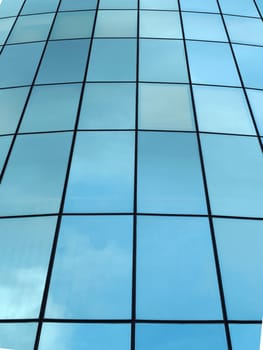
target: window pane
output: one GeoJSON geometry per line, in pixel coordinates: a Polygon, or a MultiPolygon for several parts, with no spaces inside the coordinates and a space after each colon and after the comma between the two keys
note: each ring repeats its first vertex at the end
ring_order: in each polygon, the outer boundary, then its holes
{"type": "Polygon", "coordinates": [[[1,172],[3,167],[9,150],[12,140],[12,136],[1,136],[0,139],[0,172],[1,172]]]}
{"type": "Polygon", "coordinates": [[[20,9],[23,4],[24,0],[18,0],[6,1],[6,0],[2,2],[1,7],[1,11],[0,15],[1,17],[16,16],[18,13],[20,9]]]}
{"type": "Polygon", "coordinates": [[[159,11],[141,11],[140,16],[140,36],[143,37],[167,38],[182,38],[180,19],[179,14],[175,12],[159,11]]]}
{"type": "Polygon", "coordinates": [[[234,88],[208,87],[204,86],[194,86],[194,92],[195,102],[199,126],[199,131],[248,134],[255,134],[255,132],[249,110],[242,90],[234,88]]]}
{"type": "Polygon", "coordinates": [[[205,213],[206,209],[201,172],[196,137],[195,135],[186,133],[145,132],[141,132],[139,138],[138,179],[138,210],[142,212],[163,213],[205,213]]]}
{"type": "Polygon", "coordinates": [[[79,1],[73,0],[62,0],[60,6],[59,10],[62,11],[82,10],[91,9],[96,9],[97,4],[97,0],[77,0],[79,1]]]}
{"type": "Polygon", "coordinates": [[[32,91],[30,98],[19,132],[49,131],[60,130],[74,129],[75,122],[79,100],[81,86],[77,84],[72,85],[68,84],[67,85],[35,86],[32,91]]]}
{"type": "Polygon", "coordinates": [[[15,17],[11,18],[5,18],[0,20],[0,44],[3,45],[9,33],[10,29],[11,29],[15,19],[15,17]]]}
{"type": "Polygon", "coordinates": [[[133,201],[133,197],[134,139],[134,134],[131,132],[80,132],[77,138],[68,187],[65,206],[65,211],[70,212],[123,212],[132,210],[133,201]]]}
{"type": "Polygon", "coordinates": [[[88,73],[88,81],[135,81],[136,77],[136,39],[95,39],[93,43],[88,73]]]}
{"type": "Polygon", "coordinates": [[[56,223],[56,217],[33,217],[35,218],[3,219],[0,220],[0,225],[1,265],[0,270],[1,286],[0,291],[1,295],[0,302],[0,319],[31,318],[38,317],[44,288],[48,265],[56,223]]]}
{"type": "Polygon", "coordinates": [[[85,217],[74,216],[63,218],[59,239],[46,312],[46,317],[61,318],[89,318],[93,319],[130,318],[131,308],[132,236],[132,217],[91,216],[85,217]]]}
{"type": "Polygon", "coordinates": [[[222,318],[212,246],[208,221],[202,218],[187,219],[178,217],[138,217],[137,244],[137,317],[143,319],[218,319],[222,318]]]}
{"type": "Polygon", "coordinates": [[[34,76],[44,45],[44,43],[33,43],[29,44],[14,45],[6,46],[1,54],[0,59],[0,74],[1,78],[0,83],[0,87],[6,87],[28,85],[32,83],[34,76]],[[19,60],[17,59],[19,56],[19,60]]]}
{"type": "Polygon", "coordinates": [[[80,129],[127,129],[135,127],[135,92],[136,94],[135,84],[108,83],[104,84],[94,83],[95,84],[90,83],[86,85],[80,119],[79,126],[80,129]]]}
{"type": "Polygon", "coordinates": [[[119,11],[121,10],[116,11],[110,10],[111,11],[104,10],[106,11],[99,11],[96,23],[95,37],[136,37],[137,33],[137,11],[119,11]]]}
{"type": "Polygon", "coordinates": [[[23,8],[22,13],[23,14],[31,14],[49,12],[55,12],[57,8],[59,1],[60,0],[44,0],[46,1],[38,0],[27,0],[23,8]]]}
{"type": "Polygon", "coordinates": [[[185,34],[186,39],[194,39],[216,41],[227,41],[227,38],[221,17],[220,15],[214,14],[187,13],[182,13],[184,26],[185,34]]]}
{"type": "Polygon", "coordinates": [[[204,0],[200,1],[192,0],[180,0],[181,6],[181,10],[184,11],[188,11],[207,12],[219,12],[218,6],[217,4],[217,0],[204,0]]]}
{"type": "Polygon", "coordinates": [[[143,129],[186,130],[194,130],[194,125],[192,108],[189,87],[186,85],[158,84],[140,84],[139,95],[139,127],[143,129]]]}
{"type": "Polygon", "coordinates": [[[140,0],[140,8],[143,9],[154,9],[171,10],[178,10],[178,4],[177,0],[140,0]]]}
{"type": "Polygon", "coordinates": [[[237,0],[220,0],[220,5],[223,13],[230,14],[240,15],[249,16],[254,16],[258,17],[259,16],[253,1],[249,0],[235,1],[237,0]]]}
{"type": "Polygon", "coordinates": [[[254,138],[238,136],[210,135],[201,135],[205,165],[211,204],[213,214],[219,215],[248,216],[262,217],[262,199],[263,195],[262,180],[263,164],[262,153],[259,146],[258,140],[254,138]]]}
{"type": "Polygon", "coordinates": [[[68,12],[58,13],[51,35],[51,39],[62,39],[81,38],[90,37],[92,32],[94,17],[94,11],[77,11],[75,12],[68,12]]]}
{"type": "Polygon", "coordinates": [[[181,82],[188,82],[188,79],[186,66],[184,50],[182,41],[178,40],[165,40],[142,39],[140,42],[140,81],[181,82]]]}
{"type": "Polygon", "coordinates": [[[67,164],[69,148],[71,139],[71,133],[52,134],[22,135],[17,137],[3,180],[0,187],[0,215],[16,215],[46,213],[53,213],[58,211],[62,192],[67,164]]]}
{"type": "Polygon", "coordinates": [[[230,327],[232,342],[233,350],[256,350],[260,349],[260,341],[261,325],[249,324],[231,324],[230,327]]]}
{"type": "Polygon", "coordinates": [[[195,42],[188,41],[187,45],[190,67],[191,74],[193,83],[199,83],[219,85],[231,85],[240,86],[240,82],[229,45],[221,43],[195,42]]]}
{"type": "Polygon", "coordinates": [[[89,40],[65,40],[61,41],[57,41],[49,42],[48,46],[43,59],[37,79],[37,83],[42,83],[69,82],[75,82],[82,81],[84,74],[86,59],[88,53],[89,47],[89,40]]]}
{"type": "Polygon", "coordinates": [[[263,91],[251,90],[247,90],[247,93],[249,98],[250,104],[252,108],[254,117],[255,117],[256,123],[258,128],[261,135],[263,135],[263,103],[262,105],[263,97],[263,91]]]}
{"type": "Polygon", "coordinates": [[[130,326],[125,324],[68,324],[48,323],[43,325],[40,343],[39,350],[53,349],[57,349],[59,343],[59,349],[68,350],[74,349],[81,350],[91,349],[94,350],[130,350],[130,326]]]}
{"type": "Polygon", "coordinates": [[[245,86],[248,87],[263,89],[263,72],[262,68],[263,54],[263,47],[256,47],[245,45],[233,45],[234,49],[237,59],[238,63],[245,86]]]}
{"type": "Polygon", "coordinates": [[[136,9],[137,7],[137,0],[125,0],[125,2],[122,0],[100,0],[100,3],[99,8],[102,9],[136,9]]]}
{"type": "Polygon", "coordinates": [[[24,42],[37,41],[46,40],[48,35],[53,18],[55,14],[40,14],[42,15],[24,16],[19,16],[14,28],[8,40],[8,43],[17,43],[24,42]]]}
{"type": "Polygon", "coordinates": [[[246,320],[250,320],[254,319],[261,320],[262,316],[263,306],[262,293],[263,295],[263,271],[262,252],[263,238],[262,234],[263,228],[263,221],[251,220],[215,219],[214,223],[223,283],[228,316],[231,319],[246,320]]]}
{"type": "Polygon", "coordinates": [[[37,326],[37,324],[33,323],[0,323],[0,332],[1,346],[10,349],[33,349],[34,345],[37,326]]]}
{"type": "Polygon", "coordinates": [[[142,324],[136,326],[136,350],[144,350],[149,348],[152,350],[188,350],[193,349],[212,350],[227,350],[227,346],[226,342],[224,329],[223,325],[218,325],[206,324],[202,325],[162,324],[152,325],[154,324],[142,324]]]}
{"type": "Polygon", "coordinates": [[[3,134],[14,133],[17,127],[18,122],[20,118],[29,89],[30,88],[14,88],[12,89],[6,89],[0,90],[0,133],[3,134]]]}

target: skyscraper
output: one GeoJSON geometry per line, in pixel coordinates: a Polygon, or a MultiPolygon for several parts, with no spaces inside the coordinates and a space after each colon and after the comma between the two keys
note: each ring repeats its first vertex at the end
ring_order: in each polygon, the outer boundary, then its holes
{"type": "Polygon", "coordinates": [[[263,308],[263,160],[262,156],[263,116],[263,47],[262,0],[3,0],[0,6],[0,214],[0,347],[21,350],[189,350],[258,350],[263,308]]]}

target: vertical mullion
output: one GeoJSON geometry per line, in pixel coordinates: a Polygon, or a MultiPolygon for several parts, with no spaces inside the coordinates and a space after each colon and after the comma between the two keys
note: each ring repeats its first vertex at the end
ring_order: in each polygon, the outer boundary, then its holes
{"type": "MultiPolygon", "coordinates": [[[[85,88],[91,53],[96,23],[100,0],[97,0],[97,2],[94,19],[91,37],[90,40],[85,68],[84,76],[83,78],[79,102],[76,117],[72,139],[71,148],[70,146],[69,156],[63,189],[59,211],[58,216],[51,253],[48,268],[44,291],[40,310],[38,327],[35,341],[34,350],[37,350],[39,345],[42,327],[43,325],[49,290],[51,279],[54,263],[59,234],[62,219],[67,188],[73,156],[76,140],[80,115],[85,88]]],[[[60,0],[58,8],[59,8],[60,4],[62,0],[60,0]]]]}
{"type": "Polygon", "coordinates": [[[137,258],[137,191],[138,161],[138,114],[139,92],[139,59],[140,55],[139,51],[140,47],[140,0],[137,0],[137,26],[136,49],[136,83],[135,116],[135,135],[134,158],[134,192],[133,215],[133,252],[132,275],[132,297],[131,334],[131,350],[135,350],[136,322],[136,280],[137,258]]]}
{"type": "Polygon", "coordinates": [[[208,218],[209,222],[214,259],[216,270],[219,292],[222,310],[223,318],[224,325],[228,350],[232,350],[232,346],[228,321],[223,285],[220,267],[215,235],[214,227],[213,223],[211,205],[209,195],[208,186],[205,169],[203,153],[201,144],[201,140],[196,110],[195,105],[191,75],[185,36],[184,27],[181,8],[180,0],[178,0],[179,12],[182,29],[182,34],[185,54],[187,69],[189,80],[191,98],[193,107],[194,121],[196,129],[197,142],[203,181],[204,188],[207,206],[208,218]]]}
{"type": "Polygon", "coordinates": [[[262,21],[263,21],[263,15],[257,3],[257,0],[253,0],[254,3],[258,13],[262,21]]]}

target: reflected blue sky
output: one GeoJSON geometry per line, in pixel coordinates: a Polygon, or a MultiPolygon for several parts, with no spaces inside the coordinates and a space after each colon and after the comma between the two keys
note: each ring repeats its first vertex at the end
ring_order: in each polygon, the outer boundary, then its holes
{"type": "Polygon", "coordinates": [[[37,325],[36,323],[13,323],[9,324],[5,323],[0,323],[0,347],[3,348],[8,349],[25,350],[29,350],[33,349],[35,338],[36,333],[37,325]]]}
{"type": "Polygon", "coordinates": [[[232,341],[233,350],[256,350],[260,349],[261,324],[230,324],[230,329],[232,341]]]}

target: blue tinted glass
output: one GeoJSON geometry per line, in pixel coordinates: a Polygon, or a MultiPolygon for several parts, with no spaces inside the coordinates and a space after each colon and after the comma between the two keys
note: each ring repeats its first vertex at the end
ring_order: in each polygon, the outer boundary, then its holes
{"type": "Polygon", "coordinates": [[[199,128],[200,131],[248,134],[255,134],[255,132],[251,117],[243,91],[241,89],[233,88],[225,88],[208,86],[193,86],[194,91],[195,103],[197,113],[199,128]]]}
{"type": "Polygon", "coordinates": [[[180,0],[181,8],[182,11],[189,11],[208,12],[219,12],[218,6],[217,4],[217,0],[204,0],[200,1],[192,0],[180,0]]]}
{"type": "Polygon", "coordinates": [[[207,325],[209,324],[198,325],[158,324],[160,325],[146,324],[142,324],[136,326],[136,350],[143,350],[147,349],[156,350],[188,350],[193,349],[212,350],[227,350],[227,346],[226,342],[224,329],[223,325],[207,325]]]}
{"type": "Polygon", "coordinates": [[[73,82],[82,81],[84,76],[84,72],[86,60],[89,48],[89,40],[63,40],[61,41],[57,41],[49,42],[39,71],[37,79],[37,83],[44,83],[67,82],[73,82]]]}
{"type": "Polygon", "coordinates": [[[1,75],[0,87],[5,87],[21,85],[30,85],[32,82],[44,45],[44,43],[36,43],[6,46],[1,54],[0,59],[0,77],[1,75]],[[17,59],[19,56],[19,60],[17,59]]]}
{"type": "Polygon", "coordinates": [[[231,335],[233,350],[256,350],[260,349],[260,341],[261,325],[249,324],[231,324],[230,327],[231,335]]]}
{"type": "Polygon", "coordinates": [[[249,16],[254,16],[258,17],[259,16],[253,1],[249,0],[243,0],[239,1],[233,0],[220,0],[219,2],[223,13],[230,14],[240,15],[249,16]]]}
{"type": "Polygon", "coordinates": [[[0,232],[1,257],[0,277],[1,281],[0,315],[1,319],[30,318],[38,317],[43,293],[54,232],[56,224],[56,217],[33,217],[35,218],[3,219],[0,220],[0,232]]]}
{"type": "Polygon", "coordinates": [[[12,140],[12,136],[1,136],[0,139],[0,170],[1,172],[4,165],[12,140]]]}
{"type": "Polygon", "coordinates": [[[22,350],[33,349],[34,345],[37,326],[37,324],[33,323],[0,323],[0,332],[1,346],[7,349],[17,349],[22,350]]]}
{"type": "Polygon", "coordinates": [[[17,127],[18,122],[22,112],[29,89],[30,88],[15,88],[13,89],[6,89],[0,90],[0,133],[3,134],[14,133],[17,127]]]}
{"type": "Polygon", "coordinates": [[[234,62],[229,45],[221,43],[195,42],[188,41],[187,43],[188,57],[189,55],[190,70],[191,74],[193,83],[201,83],[219,85],[235,85],[239,86],[240,82],[234,62]]]}
{"type": "Polygon", "coordinates": [[[263,89],[263,72],[262,68],[263,54],[263,47],[256,47],[245,45],[233,45],[237,60],[245,86],[248,87],[263,89]]]}
{"type": "Polygon", "coordinates": [[[48,131],[57,130],[74,129],[75,120],[78,106],[81,86],[77,84],[72,85],[69,84],[65,85],[35,86],[32,91],[29,102],[20,127],[20,132],[48,131]]]}
{"type": "Polygon", "coordinates": [[[131,298],[132,234],[132,217],[123,217],[98,216],[76,217],[65,217],[62,223],[56,255],[46,313],[46,317],[81,318],[101,319],[120,318],[130,318],[131,298]]]}
{"type": "Polygon", "coordinates": [[[212,209],[214,214],[223,215],[246,216],[262,216],[262,208],[261,206],[263,194],[262,182],[263,160],[261,150],[257,139],[248,137],[236,136],[210,135],[201,135],[205,166],[212,209]]]}
{"type": "Polygon", "coordinates": [[[182,34],[179,14],[175,12],[161,11],[140,11],[140,36],[143,37],[166,38],[182,38],[182,34]]]}
{"type": "Polygon", "coordinates": [[[122,0],[100,0],[99,8],[102,9],[136,9],[137,7],[138,0],[125,0],[125,2],[122,0]]]}
{"type": "Polygon", "coordinates": [[[249,98],[250,104],[252,108],[254,117],[255,117],[257,126],[261,135],[263,135],[263,103],[262,105],[263,97],[263,91],[251,90],[247,90],[247,93],[249,98]]]}
{"type": "Polygon", "coordinates": [[[202,179],[197,144],[195,135],[186,133],[144,132],[139,133],[138,160],[138,210],[143,212],[178,213],[206,213],[206,206],[204,196],[202,179]]]}
{"type": "Polygon", "coordinates": [[[5,18],[0,20],[0,43],[1,45],[4,44],[5,41],[14,22],[15,18],[14,17],[12,18],[5,18]]]}
{"type": "Polygon", "coordinates": [[[70,175],[65,206],[65,211],[70,212],[123,212],[132,210],[133,200],[133,174],[134,162],[133,158],[134,144],[134,134],[131,132],[80,132],[77,138],[70,175]]]}
{"type": "Polygon", "coordinates": [[[186,66],[184,50],[182,41],[178,40],[165,40],[142,39],[140,42],[140,80],[145,81],[188,82],[188,79],[186,66]]]}
{"type": "Polygon", "coordinates": [[[178,10],[178,4],[177,0],[140,0],[140,8],[143,9],[154,9],[171,10],[178,10]]]}
{"type": "Polygon", "coordinates": [[[39,348],[39,350],[53,349],[62,350],[70,350],[74,349],[79,350],[85,350],[89,349],[96,350],[130,350],[130,326],[125,324],[60,324],[52,323],[50,324],[44,324],[43,326],[39,348]]]}
{"type": "Polygon", "coordinates": [[[59,207],[67,164],[68,155],[71,138],[71,133],[26,135],[17,137],[13,150],[0,187],[0,215],[10,215],[48,213],[57,212],[59,207]]]}
{"type": "Polygon", "coordinates": [[[134,81],[136,77],[136,39],[94,39],[91,54],[91,58],[89,66],[88,75],[88,80],[91,81],[134,81]]]}
{"type": "Polygon", "coordinates": [[[77,0],[79,1],[73,0],[62,0],[59,9],[61,11],[79,10],[92,9],[96,9],[97,3],[98,0],[77,0]]]}
{"type": "Polygon", "coordinates": [[[95,84],[90,83],[86,85],[79,125],[79,129],[117,129],[134,128],[135,124],[135,92],[136,94],[135,84],[108,83],[104,84],[94,83],[95,84]]]}
{"type": "Polygon", "coordinates": [[[230,219],[226,220],[215,219],[214,224],[220,263],[226,303],[229,319],[254,319],[261,320],[263,312],[263,302],[262,298],[263,292],[263,271],[262,252],[263,238],[262,234],[263,230],[263,221],[253,220],[236,220],[230,219]]]}
{"type": "Polygon", "coordinates": [[[120,10],[116,11],[112,10],[108,11],[107,10],[103,11],[99,11],[96,22],[95,37],[136,37],[137,33],[137,11],[122,11],[120,10]]]}
{"type": "Polygon", "coordinates": [[[140,84],[139,93],[139,127],[143,129],[184,130],[194,130],[194,124],[190,93],[188,85],[158,84],[140,84]]]}
{"type": "Polygon", "coordinates": [[[227,41],[227,37],[225,31],[220,15],[214,14],[187,13],[182,13],[184,26],[185,34],[186,39],[197,39],[201,40],[220,41],[227,41]]]}
{"type": "Polygon", "coordinates": [[[178,217],[146,217],[138,218],[137,244],[137,317],[143,319],[221,319],[220,300],[217,285],[217,280],[208,221],[202,218],[187,219],[178,217]]]}
{"type": "Polygon", "coordinates": [[[20,9],[23,4],[24,0],[14,0],[10,1],[6,0],[3,0],[1,3],[0,15],[1,17],[16,16],[18,13],[20,9]]]}
{"type": "Polygon", "coordinates": [[[8,44],[12,43],[16,43],[25,42],[46,40],[48,35],[53,18],[55,14],[40,14],[42,15],[22,16],[20,15],[8,40],[8,44]]]}
{"type": "Polygon", "coordinates": [[[38,0],[27,0],[24,6],[23,7],[22,14],[31,14],[49,12],[55,12],[57,8],[59,1],[60,0],[44,0],[46,1],[38,0]]]}

